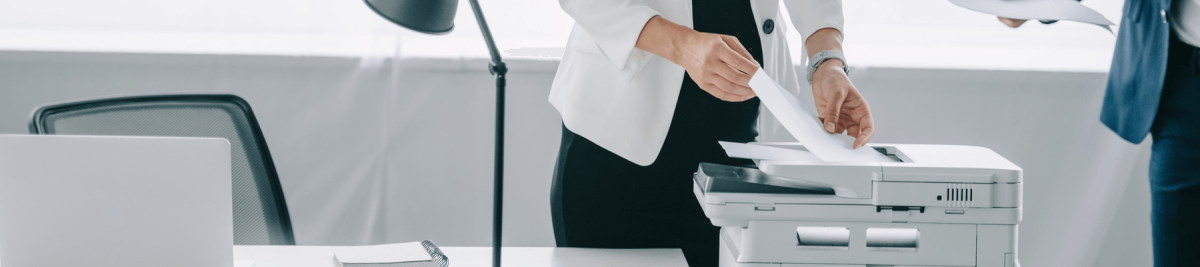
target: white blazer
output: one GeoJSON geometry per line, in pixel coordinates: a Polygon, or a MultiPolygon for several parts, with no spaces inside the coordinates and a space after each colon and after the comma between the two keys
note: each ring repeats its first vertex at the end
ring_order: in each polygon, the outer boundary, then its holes
{"type": "MultiPolygon", "coordinates": [[[[630,161],[643,166],[651,164],[656,160],[669,128],[685,72],[682,67],[654,54],[635,48],[635,44],[645,23],[655,15],[684,26],[693,27],[691,0],[559,0],[561,7],[576,21],[552,85],[549,100],[561,115],[565,126],[575,133],[630,161]]],[[[799,80],[792,63],[784,34],[787,30],[779,6],[780,0],[750,0],[761,41],[764,61],[762,70],[795,95],[800,92],[799,80]],[[776,28],[769,34],[764,32],[762,24],[772,19],[776,28]]],[[[843,19],[840,0],[785,0],[793,24],[804,39],[819,29],[831,27],[842,31],[843,19]]],[[[778,125],[773,121],[765,123],[760,115],[759,127],[762,134],[764,125],[778,125]]]]}

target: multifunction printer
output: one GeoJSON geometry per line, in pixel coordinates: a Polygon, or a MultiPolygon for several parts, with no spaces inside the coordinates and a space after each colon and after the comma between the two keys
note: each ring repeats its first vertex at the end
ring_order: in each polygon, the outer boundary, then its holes
{"type": "MultiPolygon", "coordinates": [[[[721,266],[754,267],[863,267],[944,266],[1017,267],[1017,226],[1021,219],[1022,187],[1022,169],[991,150],[983,147],[950,145],[870,144],[868,146],[889,158],[892,162],[824,162],[815,157],[755,159],[755,165],[735,166],[701,163],[694,177],[694,194],[713,225],[721,227],[721,266]]],[[[796,143],[750,143],[745,145],[788,150],[795,153],[807,153],[803,145],[796,143]]]]}

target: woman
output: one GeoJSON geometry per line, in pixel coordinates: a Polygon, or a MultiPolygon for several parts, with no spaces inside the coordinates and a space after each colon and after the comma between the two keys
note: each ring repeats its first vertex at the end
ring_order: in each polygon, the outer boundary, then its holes
{"type": "MultiPolygon", "coordinates": [[[[557,246],[619,248],[681,248],[690,266],[717,266],[719,230],[704,215],[692,193],[692,175],[701,161],[743,166],[751,161],[728,158],[716,141],[752,142],[758,139],[759,125],[777,125],[773,120],[758,124],[760,104],[747,84],[753,74],[761,70],[795,94],[801,90],[787,48],[778,0],[742,1],[695,0],[634,0],[616,1],[560,0],[561,7],[577,21],[552,86],[550,100],[563,117],[563,136],[553,180],[551,199],[554,230],[557,246]]],[[[812,73],[813,93],[820,118],[828,132],[845,132],[856,137],[855,148],[864,145],[874,134],[869,106],[845,75],[844,59],[824,60],[820,56],[812,73]]],[[[840,1],[787,1],[786,5],[796,27],[803,37],[808,55],[840,54],[842,16],[840,1]]]]}

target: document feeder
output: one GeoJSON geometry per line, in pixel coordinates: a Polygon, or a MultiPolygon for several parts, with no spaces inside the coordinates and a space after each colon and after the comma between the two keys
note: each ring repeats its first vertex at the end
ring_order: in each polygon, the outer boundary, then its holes
{"type": "MultiPolygon", "coordinates": [[[[706,215],[714,225],[721,227],[721,265],[745,267],[787,266],[798,267],[839,266],[943,266],[1020,267],[1017,258],[1017,225],[1021,219],[1022,170],[990,149],[970,146],[940,145],[873,144],[869,146],[897,161],[851,163],[769,160],[756,160],[757,168],[701,163],[694,177],[694,192],[706,215]]],[[[807,151],[798,143],[751,143],[761,145],[807,151]]]]}

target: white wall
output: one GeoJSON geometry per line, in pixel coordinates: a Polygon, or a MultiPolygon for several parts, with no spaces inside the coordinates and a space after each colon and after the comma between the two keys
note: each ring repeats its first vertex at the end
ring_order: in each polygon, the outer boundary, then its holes
{"type": "MultiPolygon", "coordinates": [[[[182,92],[233,92],[247,99],[256,111],[280,173],[299,244],[364,244],[431,239],[442,245],[483,246],[490,244],[493,83],[481,60],[421,59],[394,61],[388,58],[187,55],[0,51],[0,133],[25,133],[29,111],[43,103],[115,94],[182,92]]],[[[1149,203],[1146,173],[1148,146],[1126,144],[1100,124],[1097,118],[1106,74],[1049,72],[873,68],[852,69],[852,78],[874,108],[878,130],[875,142],[979,145],[991,148],[1025,169],[1024,220],[1020,227],[1020,260],[1027,266],[1146,266],[1149,262],[1149,203]]],[[[559,142],[560,119],[546,98],[557,61],[512,60],[509,64],[505,244],[515,246],[553,246],[548,207],[550,174],[559,142]]]]}

